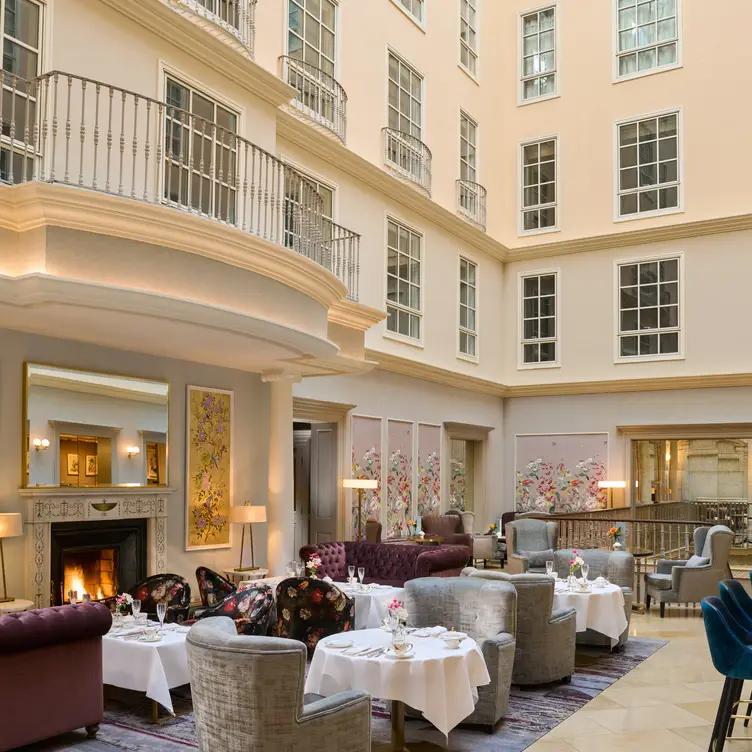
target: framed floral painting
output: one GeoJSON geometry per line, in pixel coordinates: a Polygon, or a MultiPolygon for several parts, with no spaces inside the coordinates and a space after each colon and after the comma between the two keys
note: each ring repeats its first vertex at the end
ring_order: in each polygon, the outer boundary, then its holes
{"type": "Polygon", "coordinates": [[[187,386],[186,474],[186,550],[214,549],[231,547],[231,526],[228,521],[232,495],[232,445],[233,423],[233,392],[224,390],[187,386]]]}

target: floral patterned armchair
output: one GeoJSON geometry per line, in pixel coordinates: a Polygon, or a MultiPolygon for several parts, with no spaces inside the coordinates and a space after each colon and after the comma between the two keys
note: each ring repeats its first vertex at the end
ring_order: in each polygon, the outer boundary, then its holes
{"type": "Polygon", "coordinates": [[[274,599],[272,590],[268,585],[259,584],[245,589],[237,590],[226,597],[224,601],[203,610],[196,616],[196,620],[208,617],[221,616],[226,616],[234,620],[238,635],[249,635],[264,636],[268,635],[274,620],[274,599]]]}
{"type": "Polygon", "coordinates": [[[206,567],[199,566],[196,570],[196,576],[202,606],[195,608],[192,612],[192,616],[196,618],[200,617],[206,609],[210,609],[220,604],[229,596],[237,591],[237,586],[233,583],[218,573],[206,567]]]}
{"type": "Polygon", "coordinates": [[[184,621],[188,616],[189,606],[191,598],[191,589],[188,581],[179,575],[168,573],[162,573],[150,577],[130,589],[129,592],[132,597],[141,601],[141,612],[148,614],[149,618],[156,619],[156,603],[164,602],[168,605],[165,622],[184,621]]]}
{"type": "Polygon", "coordinates": [[[305,644],[311,657],[319,640],[331,635],[352,630],[354,625],[355,601],[334,585],[315,578],[293,578],[282,581],[277,588],[277,632],[278,636],[297,640],[305,644]]]}

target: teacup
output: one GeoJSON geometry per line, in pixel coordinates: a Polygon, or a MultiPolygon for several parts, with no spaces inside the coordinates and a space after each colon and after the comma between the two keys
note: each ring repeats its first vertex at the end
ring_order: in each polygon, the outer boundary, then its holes
{"type": "Polygon", "coordinates": [[[441,638],[449,649],[457,649],[466,636],[463,632],[449,631],[441,634],[441,638]]]}
{"type": "Polygon", "coordinates": [[[404,656],[410,653],[413,648],[412,643],[405,641],[397,641],[392,643],[392,648],[396,656],[404,656]]]}

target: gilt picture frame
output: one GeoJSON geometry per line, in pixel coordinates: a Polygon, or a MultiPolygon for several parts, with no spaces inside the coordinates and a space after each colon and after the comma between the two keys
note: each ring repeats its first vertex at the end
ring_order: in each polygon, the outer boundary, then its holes
{"type": "Polygon", "coordinates": [[[98,462],[97,455],[85,455],[85,477],[96,477],[98,474],[98,462]]]}
{"type": "Polygon", "coordinates": [[[70,476],[78,476],[79,472],[79,458],[78,454],[69,453],[66,455],[67,463],[67,474],[70,476]]]}

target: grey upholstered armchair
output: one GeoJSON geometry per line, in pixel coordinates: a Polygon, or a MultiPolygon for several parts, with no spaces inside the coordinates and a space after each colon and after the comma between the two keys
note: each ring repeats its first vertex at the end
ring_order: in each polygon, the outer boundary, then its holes
{"type": "Polygon", "coordinates": [[[494,548],[494,544],[495,536],[476,532],[474,528],[475,526],[475,516],[474,512],[464,511],[458,513],[462,521],[463,532],[471,537],[472,541],[472,563],[479,560],[483,560],[484,564],[489,560],[497,558],[494,548]]]}
{"type": "Polygon", "coordinates": [[[497,570],[480,570],[469,567],[462,571],[462,576],[490,581],[506,581],[514,586],[517,594],[517,617],[515,638],[516,646],[512,683],[516,685],[537,685],[562,680],[567,684],[574,672],[575,658],[576,611],[572,608],[553,610],[554,580],[546,575],[534,574],[511,575],[497,570]]]}
{"type": "Polygon", "coordinates": [[[186,637],[193,703],[199,748],[203,752],[232,749],[271,752],[282,750],[306,752],[370,752],[371,706],[369,694],[350,691],[304,704],[303,687],[305,678],[306,648],[304,644],[293,640],[266,637],[238,636],[233,620],[223,617],[213,617],[197,622],[186,637]]]}
{"type": "Polygon", "coordinates": [[[729,551],[734,539],[734,534],[728,527],[721,525],[710,527],[699,527],[694,530],[694,547],[695,555],[688,560],[658,560],[657,565],[657,572],[645,574],[646,593],[645,600],[646,609],[650,608],[651,600],[655,600],[660,606],[660,616],[665,616],[665,603],[696,603],[708,596],[717,595],[719,581],[731,577],[729,562],[729,551]]]}
{"type": "Polygon", "coordinates": [[[478,701],[472,714],[465,719],[465,723],[486,725],[493,728],[506,713],[509,697],[515,651],[515,634],[516,592],[511,584],[464,577],[422,578],[410,580],[405,584],[405,603],[409,616],[410,625],[418,628],[439,625],[465,632],[477,642],[484,656],[491,679],[490,684],[478,688],[478,701]]]}
{"type": "Polygon", "coordinates": [[[558,523],[539,519],[520,519],[519,514],[516,519],[506,524],[507,566],[508,571],[513,574],[526,573],[545,573],[545,562],[553,559],[553,553],[557,546],[558,532],[558,523]]]}
{"type": "MultiPolygon", "coordinates": [[[[597,549],[578,549],[578,553],[589,567],[588,579],[592,581],[599,577],[604,577],[611,583],[620,587],[624,595],[624,609],[627,625],[616,645],[612,646],[610,637],[590,629],[577,633],[576,640],[577,644],[594,645],[618,649],[625,644],[628,638],[634,598],[634,578],[635,566],[633,554],[623,551],[612,551],[597,549]]],[[[559,577],[566,578],[569,573],[569,562],[573,555],[571,550],[555,551],[554,559],[556,572],[559,577]]]]}

